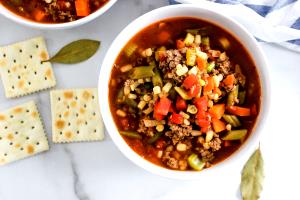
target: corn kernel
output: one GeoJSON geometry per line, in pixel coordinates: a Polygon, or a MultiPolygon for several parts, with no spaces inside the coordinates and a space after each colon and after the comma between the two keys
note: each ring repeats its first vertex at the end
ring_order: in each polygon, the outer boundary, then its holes
{"type": "Polygon", "coordinates": [[[147,103],[145,102],[147,101],[141,100],[138,105],[137,107],[141,110],[145,107],[147,103]]]}
{"type": "Polygon", "coordinates": [[[207,143],[211,141],[213,139],[214,133],[212,130],[209,130],[206,134],[205,142],[207,143]]]}
{"type": "Polygon", "coordinates": [[[128,96],[129,99],[136,99],[137,97],[137,95],[135,94],[129,93],[128,96]]]}
{"type": "Polygon", "coordinates": [[[188,119],[184,119],[183,123],[188,126],[189,124],[190,126],[190,121],[188,119]]]}
{"type": "Polygon", "coordinates": [[[131,64],[126,64],[128,65],[125,65],[121,67],[120,66],[120,71],[123,73],[130,71],[133,67],[131,64]]]}
{"type": "Polygon", "coordinates": [[[158,132],[162,132],[164,129],[164,125],[160,124],[156,126],[156,129],[158,132]]]}
{"type": "Polygon", "coordinates": [[[151,96],[146,94],[143,96],[143,100],[147,102],[151,100],[151,96]]]}
{"type": "Polygon", "coordinates": [[[178,143],[176,147],[177,151],[182,151],[180,152],[185,151],[187,150],[187,145],[183,143],[178,143]]]}
{"type": "Polygon", "coordinates": [[[195,105],[188,105],[187,112],[188,112],[192,114],[196,114],[198,111],[198,110],[195,105]]]}
{"type": "Polygon", "coordinates": [[[117,115],[121,117],[126,117],[127,113],[126,115],[126,112],[122,111],[124,110],[118,109],[116,112],[117,115]]]}
{"type": "Polygon", "coordinates": [[[164,93],[168,93],[172,87],[172,84],[169,82],[167,83],[163,86],[162,90],[164,93]]]}
{"type": "Polygon", "coordinates": [[[206,82],[204,80],[200,79],[200,81],[199,81],[201,86],[205,86],[206,84],[206,82]]]}

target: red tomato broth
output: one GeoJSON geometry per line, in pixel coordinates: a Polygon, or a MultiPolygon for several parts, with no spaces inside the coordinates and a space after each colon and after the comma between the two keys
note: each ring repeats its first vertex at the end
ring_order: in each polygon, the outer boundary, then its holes
{"type": "Polygon", "coordinates": [[[109,0],[55,0],[57,1],[52,0],[51,4],[54,6],[51,6],[43,0],[0,0],[0,4],[1,4],[6,8],[17,15],[18,15],[31,21],[42,23],[62,23],[74,21],[82,18],[88,15],[93,13],[105,5],[109,0]],[[82,15],[82,9],[80,12],[78,9],[78,5],[84,6],[82,5],[86,4],[84,9],[84,15],[82,15]]]}
{"type": "MultiPolygon", "coordinates": [[[[255,116],[240,118],[244,128],[248,129],[248,134],[243,142],[235,141],[226,142],[226,148],[223,148],[225,144],[222,144],[222,149],[216,153],[212,165],[216,164],[227,158],[239,149],[240,146],[246,141],[255,125],[257,117],[260,111],[261,97],[261,87],[258,73],[254,63],[248,52],[238,39],[224,29],[209,22],[194,18],[184,17],[177,17],[163,20],[150,25],[136,34],[127,44],[133,43],[138,44],[138,49],[145,49],[151,47],[160,47],[162,44],[168,48],[176,48],[176,40],[180,39],[184,39],[186,32],[183,30],[209,26],[211,29],[209,33],[212,48],[219,49],[223,49],[218,42],[218,38],[223,37],[227,38],[230,42],[230,48],[226,49],[226,53],[234,63],[238,63],[241,67],[243,73],[246,77],[247,82],[246,83],[247,95],[245,103],[243,106],[250,107],[255,103],[257,110],[257,115],[255,116]],[[163,41],[157,37],[162,31],[165,39],[166,37],[166,32],[169,33],[167,42],[164,38],[163,41]]],[[[123,136],[124,139],[131,148],[142,157],[159,166],[166,167],[161,160],[149,153],[149,148],[153,148],[154,145],[148,144],[146,138],[141,139],[144,149],[139,146],[138,151],[135,147],[136,143],[135,139],[131,139],[123,136]]],[[[118,91],[122,84],[120,81],[117,87],[110,84],[109,87],[109,96],[110,108],[115,122],[119,130],[123,130],[119,120],[120,117],[115,114],[118,107],[117,103],[114,101],[117,97],[118,91]]],[[[129,63],[134,63],[139,54],[137,50],[132,57],[127,57],[124,52],[125,46],[118,56],[115,62],[116,65],[121,66],[125,65],[129,63]]],[[[122,79],[125,75],[119,72],[117,68],[113,67],[110,77],[113,78],[122,79]]],[[[129,118],[130,130],[136,130],[138,125],[136,120],[129,118]]],[[[176,101],[172,103],[175,105],[176,101]]]]}

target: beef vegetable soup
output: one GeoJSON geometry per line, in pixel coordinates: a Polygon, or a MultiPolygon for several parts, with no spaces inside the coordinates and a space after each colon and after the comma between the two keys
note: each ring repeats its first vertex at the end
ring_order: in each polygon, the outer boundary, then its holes
{"type": "Polygon", "coordinates": [[[106,4],[110,0],[0,0],[0,3],[8,9],[17,14],[28,19],[39,22],[48,23],[61,23],[74,21],[86,16],[94,12],[106,4]]]}
{"type": "Polygon", "coordinates": [[[168,19],[152,24],[141,31],[129,41],[117,58],[111,73],[109,88],[109,99],[112,115],[121,135],[130,147],[141,156],[151,162],[163,167],[176,170],[201,170],[209,167],[223,160],[236,151],[251,133],[260,110],[261,88],[258,73],[252,60],[244,47],[235,37],[225,30],[208,22],[193,18],[182,17],[168,19]]]}

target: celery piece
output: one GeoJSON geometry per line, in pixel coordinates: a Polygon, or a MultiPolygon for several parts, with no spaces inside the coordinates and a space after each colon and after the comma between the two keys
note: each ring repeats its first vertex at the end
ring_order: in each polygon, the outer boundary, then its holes
{"type": "Polygon", "coordinates": [[[189,33],[187,33],[185,38],[183,42],[184,42],[186,46],[191,46],[189,45],[193,44],[195,37],[193,34],[189,33]]]}
{"type": "Polygon", "coordinates": [[[195,153],[191,154],[188,158],[188,162],[189,166],[195,170],[200,171],[205,167],[205,162],[202,162],[197,155],[198,154],[193,154],[195,153]]]}
{"type": "Polygon", "coordinates": [[[238,127],[241,126],[241,123],[237,116],[233,115],[229,115],[225,114],[222,116],[225,121],[234,127],[238,127]]]}
{"type": "Polygon", "coordinates": [[[245,103],[246,95],[246,91],[240,91],[238,94],[239,104],[241,105],[245,103]]]}
{"type": "Polygon", "coordinates": [[[179,87],[174,87],[174,88],[179,95],[185,100],[188,100],[192,99],[187,93],[185,90],[179,87]]]}
{"type": "Polygon", "coordinates": [[[233,130],[228,132],[227,135],[222,138],[224,140],[239,140],[244,139],[244,138],[247,134],[247,129],[242,129],[240,130],[233,130]]]}
{"type": "Polygon", "coordinates": [[[152,77],[154,76],[154,71],[153,73],[154,66],[142,66],[138,67],[135,67],[130,71],[129,78],[134,79],[139,79],[143,78],[152,77]]]}
{"type": "Polygon", "coordinates": [[[239,85],[236,85],[232,91],[228,94],[227,101],[227,106],[233,106],[235,102],[235,101],[238,97],[239,85]]]}
{"type": "Polygon", "coordinates": [[[130,131],[120,131],[120,134],[127,137],[135,139],[142,139],[142,136],[136,132],[130,131]]]}
{"type": "Polygon", "coordinates": [[[208,62],[207,69],[207,73],[213,72],[212,71],[215,67],[215,62],[210,62],[209,64],[208,62]]]}
{"type": "Polygon", "coordinates": [[[125,53],[127,57],[131,57],[135,51],[136,51],[138,47],[135,43],[130,43],[132,44],[129,44],[125,47],[124,52],[125,53]]]}
{"type": "Polygon", "coordinates": [[[160,86],[162,89],[163,83],[159,70],[156,68],[154,70],[154,76],[152,76],[152,80],[153,86],[160,86]]]}
{"type": "Polygon", "coordinates": [[[209,47],[210,45],[210,41],[209,37],[206,36],[201,38],[201,43],[205,46],[209,47]]]}

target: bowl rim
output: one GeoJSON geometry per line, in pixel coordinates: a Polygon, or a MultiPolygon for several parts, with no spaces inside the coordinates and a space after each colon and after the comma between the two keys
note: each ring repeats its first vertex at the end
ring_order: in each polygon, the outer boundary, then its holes
{"type": "Polygon", "coordinates": [[[89,15],[80,19],[71,22],[59,23],[44,23],[36,22],[16,14],[8,9],[3,5],[0,2],[0,14],[1,14],[5,17],[19,24],[27,26],[32,28],[49,30],[66,29],[73,28],[87,23],[95,19],[104,13],[114,5],[117,1],[118,0],[109,0],[105,5],[89,15]]]}
{"type": "MultiPolygon", "coordinates": [[[[153,10],[139,17],[133,21],[122,30],[112,43],[103,60],[98,83],[98,91],[99,95],[104,95],[99,101],[100,108],[106,128],[114,143],[125,156],[134,163],[145,170],[161,176],[173,179],[188,180],[198,179],[211,173],[221,172],[223,168],[228,167],[237,162],[240,158],[244,157],[248,158],[257,146],[259,138],[266,120],[268,114],[270,102],[270,82],[267,61],[262,49],[252,35],[240,24],[233,19],[217,12],[210,7],[199,5],[179,4],[177,5],[170,5],[153,10]],[[200,172],[194,171],[179,171],[167,169],[154,164],[141,157],[130,148],[120,134],[117,128],[112,115],[110,111],[108,87],[112,66],[124,46],[132,37],[127,35],[135,35],[144,28],[152,24],[165,19],[176,17],[176,16],[168,16],[168,11],[173,12],[179,11],[184,12],[183,9],[187,11],[192,10],[195,12],[206,12],[226,21],[236,28],[235,32],[219,24],[215,21],[208,20],[206,15],[201,19],[203,19],[220,26],[231,33],[240,41],[247,40],[247,44],[242,43],[255,63],[256,68],[260,79],[261,89],[261,103],[259,116],[257,118],[251,134],[245,143],[235,152],[224,160],[210,168],[204,170],[200,172]],[[149,20],[154,16],[159,15],[159,13],[163,13],[157,19],[149,20]],[[123,40],[123,37],[126,37],[125,44],[120,45],[119,42],[123,40]],[[236,32],[244,36],[243,40],[237,36],[236,32]],[[144,24],[138,29],[135,27],[139,24],[144,24]],[[143,22],[146,18],[152,23],[143,22]]],[[[197,16],[192,16],[186,14],[187,17],[202,18],[197,16]]],[[[183,17],[182,15],[178,15],[177,17],[183,17]]]]}

